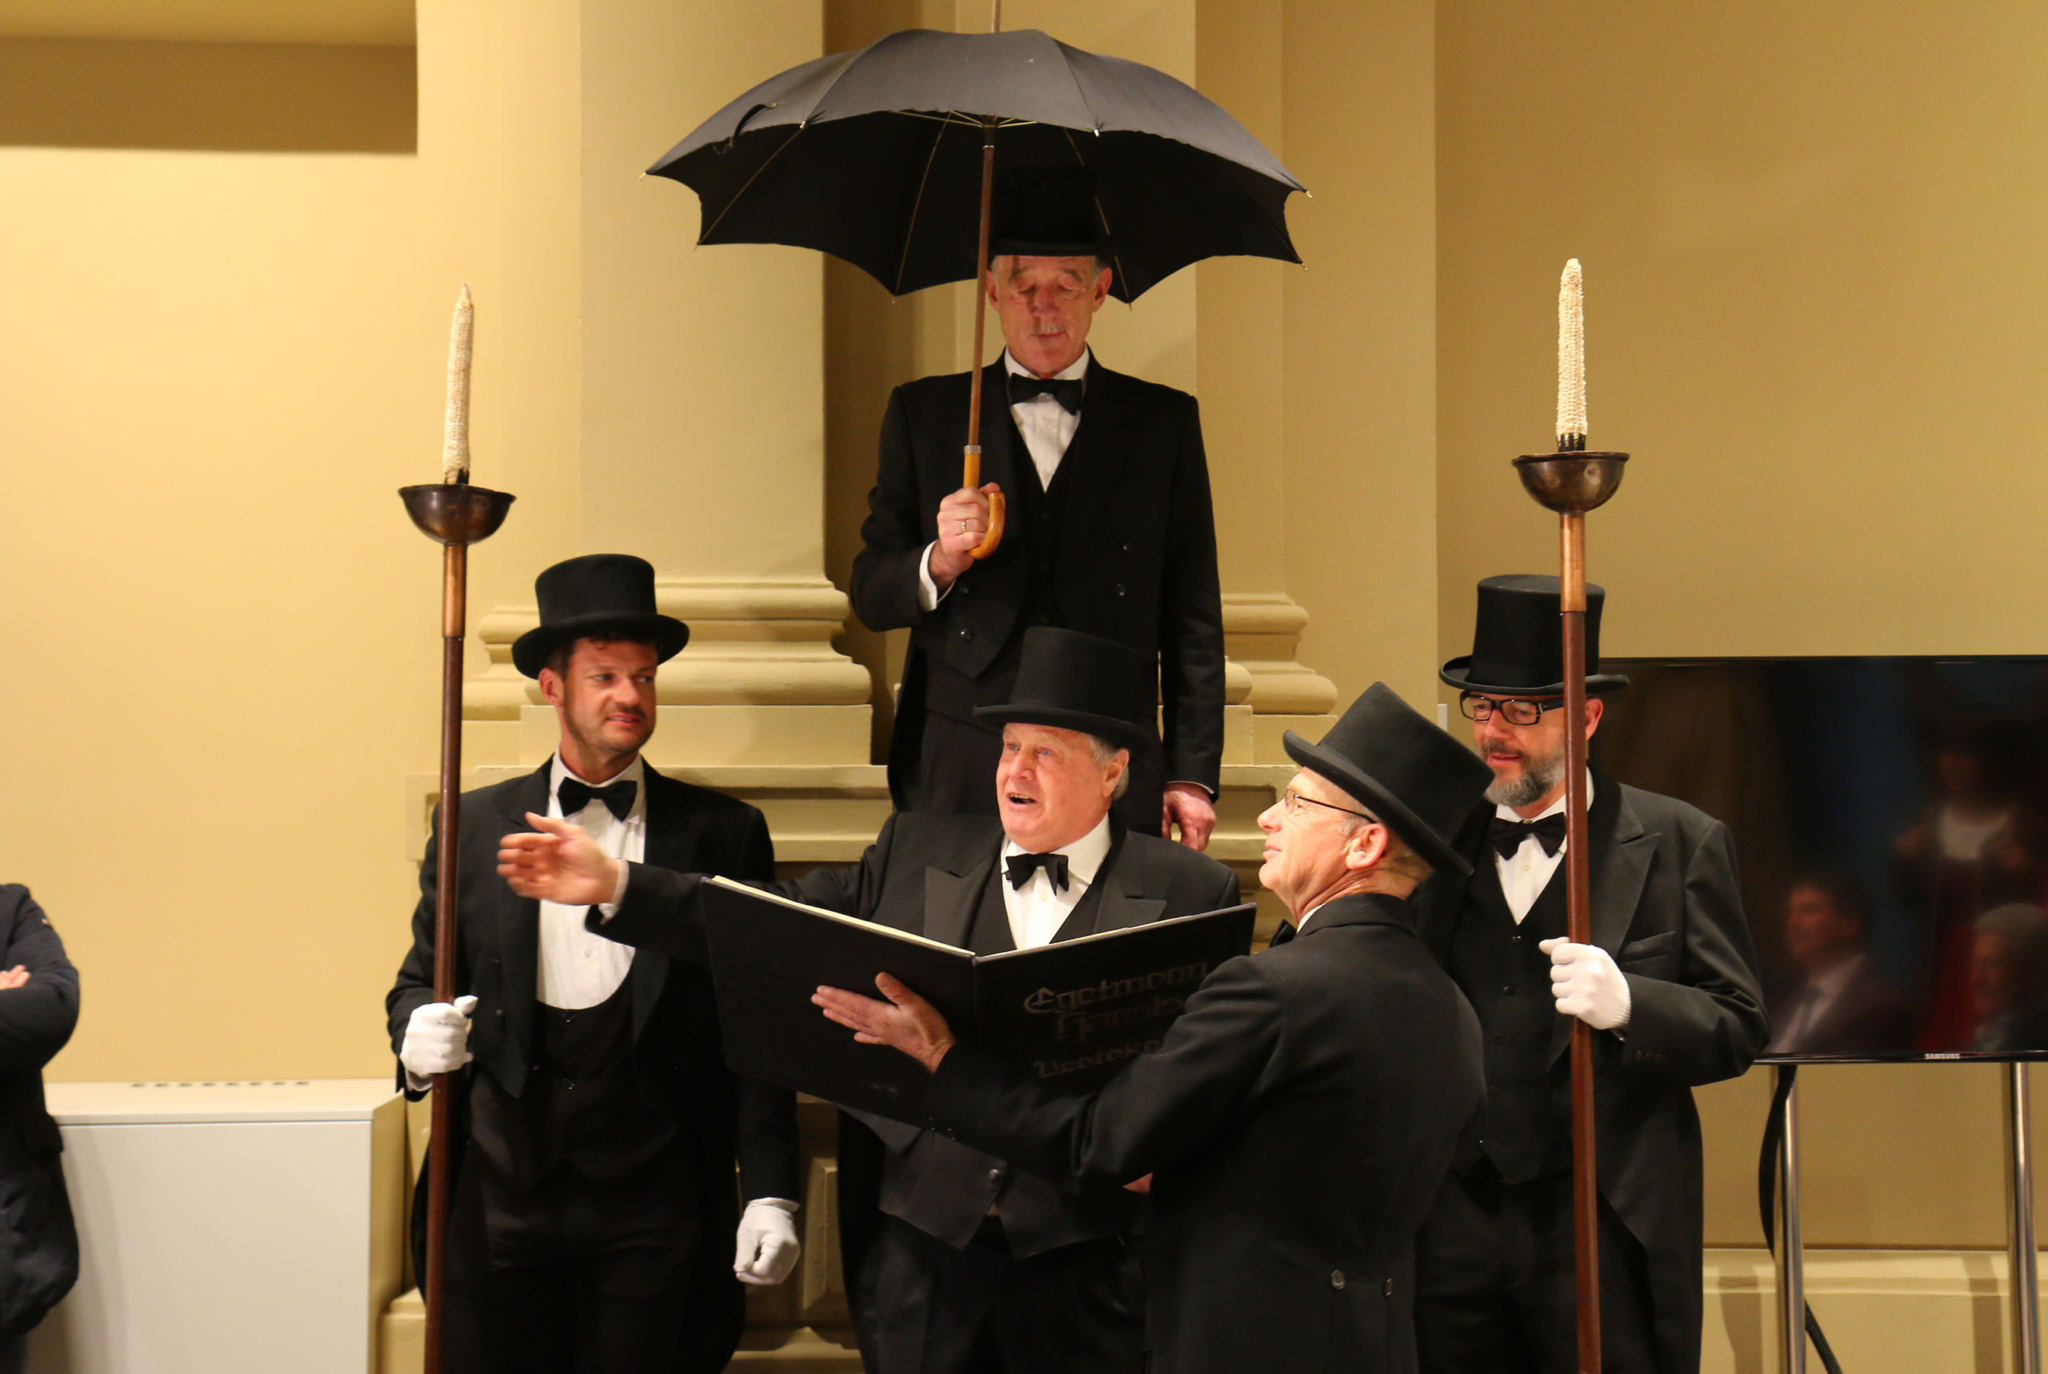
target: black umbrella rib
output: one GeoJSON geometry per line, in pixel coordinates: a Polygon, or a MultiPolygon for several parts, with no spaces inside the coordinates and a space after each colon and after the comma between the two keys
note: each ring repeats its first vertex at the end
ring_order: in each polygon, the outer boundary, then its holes
{"type": "Polygon", "coordinates": [[[800,123],[791,130],[789,137],[776,147],[772,153],[757,166],[737,192],[730,198],[710,225],[700,228],[699,244],[704,243],[762,174],[804,129],[805,125],[800,123]]]}
{"type": "Polygon", "coordinates": [[[890,294],[900,296],[903,292],[903,279],[919,213],[932,166],[946,130],[943,125],[934,137],[904,231],[902,252],[899,257],[899,266],[890,294]]]}
{"type": "MultiPolygon", "coordinates": [[[[1104,233],[1112,245],[1111,258],[1114,271],[1114,279],[1128,291],[1129,283],[1117,246],[1119,239],[1098,194],[1091,194],[1091,199],[1104,233]]],[[[1073,131],[1062,126],[1062,131],[1078,165],[1089,166],[1087,158],[1081,154],[1073,135],[1073,131]]]]}
{"type": "MultiPolygon", "coordinates": [[[[930,120],[944,124],[980,128],[985,118],[961,111],[928,111],[904,109],[891,112],[910,118],[930,120]]],[[[997,129],[1036,126],[1040,121],[1014,118],[996,117],[994,122],[997,129]]]]}

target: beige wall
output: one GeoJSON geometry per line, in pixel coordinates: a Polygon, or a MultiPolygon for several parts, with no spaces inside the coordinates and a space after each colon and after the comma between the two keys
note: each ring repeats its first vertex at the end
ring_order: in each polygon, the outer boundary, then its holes
{"type": "MultiPolygon", "coordinates": [[[[441,342],[421,300],[414,245],[418,166],[411,155],[21,146],[1,146],[0,435],[8,535],[0,544],[0,758],[0,872],[32,884],[84,973],[85,1018],[51,1075],[70,1078],[303,1077],[384,1072],[375,1011],[400,948],[391,921],[411,882],[400,859],[402,775],[433,754],[436,554],[405,522],[393,489],[429,475],[437,442],[433,371],[441,342]]],[[[64,57],[77,82],[41,91],[45,126],[72,114],[86,129],[116,123],[120,81],[89,80],[91,54],[70,46],[64,57]]],[[[373,121],[375,133],[411,123],[409,81],[373,121]]],[[[271,49],[284,75],[305,69],[303,50],[271,49]]],[[[213,69],[203,62],[162,71],[167,82],[213,69]]],[[[187,101],[203,104],[208,85],[173,83],[187,101]]],[[[259,51],[228,64],[248,76],[261,66],[259,51]]],[[[390,65],[376,52],[354,59],[368,71],[390,65]]],[[[0,41],[0,67],[20,50],[0,41]]]]}

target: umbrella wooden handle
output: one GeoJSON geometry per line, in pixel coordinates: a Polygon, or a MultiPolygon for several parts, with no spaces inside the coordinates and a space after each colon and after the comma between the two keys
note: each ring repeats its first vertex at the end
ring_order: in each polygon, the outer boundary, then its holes
{"type": "Polygon", "coordinates": [[[1004,529],[1006,502],[1002,493],[998,491],[989,494],[990,512],[989,527],[982,542],[970,551],[972,557],[978,560],[987,558],[996,551],[1001,541],[1004,529]]]}
{"type": "MultiPolygon", "coordinates": [[[[989,526],[981,543],[970,551],[970,556],[977,560],[985,559],[994,553],[1000,544],[1004,528],[1006,504],[1004,496],[1000,491],[989,493],[989,526]]],[[[978,446],[968,446],[963,455],[963,488],[978,489],[980,485],[980,451],[978,446]]]]}

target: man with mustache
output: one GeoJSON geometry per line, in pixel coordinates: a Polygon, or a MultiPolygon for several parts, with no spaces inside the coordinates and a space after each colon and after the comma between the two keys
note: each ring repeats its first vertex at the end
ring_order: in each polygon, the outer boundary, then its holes
{"type": "Polygon", "coordinates": [[[1701,1136],[1690,1087],[1742,1074],[1769,1037],[1728,828],[1687,804],[1591,774],[1588,825],[1592,944],[1566,940],[1565,730],[1597,731],[1607,694],[1628,680],[1597,672],[1602,588],[1587,587],[1585,718],[1565,720],[1558,579],[1502,576],[1481,581],[1473,653],[1442,666],[1495,781],[1458,833],[1457,848],[1475,867],[1469,880],[1442,874],[1417,893],[1417,930],[1470,1000],[1483,1028],[1487,1094],[1418,1237],[1417,1324],[1423,1370],[1449,1374],[1565,1374],[1576,1369],[1568,1018],[1596,1028],[1601,1326],[1606,1370],[1688,1374],[1698,1369],[1702,1299],[1701,1136]]]}
{"type": "Polygon", "coordinates": [[[1198,412],[1192,396],[1102,367],[1087,347],[1090,324],[1110,293],[1114,247],[1104,239],[1087,168],[1022,168],[1004,173],[984,292],[1000,321],[1006,352],[983,370],[981,488],[960,486],[971,375],[930,377],[896,388],[883,421],[878,471],[850,584],[853,610],[870,630],[912,628],[888,764],[898,808],[993,815],[989,783],[1001,741],[974,708],[1007,700],[1018,671],[1023,635],[1034,625],[1057,625],[1128,644],[1139,652],[1134,688],[1163,707],[1164,737],[1151,727],[1132,750],[1132,779],[1117,814],[1134,833],[1158,835],[1177,824],[1182,842],[1200,850],[1213,830],[1223,735],[1224,650],[1213,514],[1198,412]],[[999,549],[983,561],[971,556],[990,526],[990,495],[1000,489],[1009,504],[999,549]]]}
{"type": "MultiPolygon", "coordinates": [[[[689,628],[656,610],[653,568],[639,557],[599,554],[555,564],[536,579],[541,625],[515,642],[512,657],[559,715],[560,747],[538,772],[466,795],[460,854],[456,1002],[433,1000],[436,836],[424,857],[412,948],[387,999],[388,1025],[408,1092],[417,1095],[435,1074],[451,1074],[460,1126],[452,1140],[432,1142],[455,1166],[448,1248],[444,1367],[457,1374],[606,1369],[611,1374],[710,1374],[728,1363],[744,1320],[743,1284],[780,1283],[797,1262],[794,1095],[734,1078],[725,1068],[709,974],[702,961],[631,949],[588,932],[584,907],[522,898],[495,875],[500,836],[529,815],[579,823],[611,857],[747,878],[773,876],[772,844],[762,814],[749,804],[660,775],[639,756],[656,723],[656,666],[684,648],[689,628]],[[736,1158],[748,1207],[740,1215],[732,1182],[736,1158]]],[[[415,1255],[425,1229],[415,1207],[415,1255]]]]}
{"type": "MultiPolygon", "coordinates": [[[[820,869],[797,881],[760,885],[801,902],[892,926],[987,955],[1236,905],[1238,881],[1222,864],[1154,835],[1125,830],[1110,814],[1128,776],[1130,750],[1146,738],[1147,704],[1133,690],[1138,655],[1122,645],[1044,626],[1027,633],[1013,698],[981,709],[980,720],[1001,730],[1001,757],[985,781],[1000,811],[998,818],[907,812],[892,815],[858,865],[820,869]]],[[[1138,1231],[1143,1201],[1115,1180],[1054,1181],[1012,1168],[1008,1161],[912,1126],[865,1117],[887,1146],[879,1181],[884,1223],[851,1279],[864,1356],[874,1374],[1137,1374],[1144,1369],[1140,1277],[1129,1241],[1138,1231]]],[[[694,955],[704,944],[699,877],[606,858],[578,827],[542,820],[539,832],[506,835],[499,869],[517,891],[581,904],[618,897],[615,915],[592,917],[591,928],[639,949],[694,955]]]]}

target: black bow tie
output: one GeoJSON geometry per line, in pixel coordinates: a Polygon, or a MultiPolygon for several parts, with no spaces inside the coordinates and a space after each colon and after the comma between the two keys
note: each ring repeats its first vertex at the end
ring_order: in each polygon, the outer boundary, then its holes
{"type": "Polygon", "coordinates": [[[1282,921],[1269,941],[1269,949],[1277,948],[1292,941],[1297,936],[1298,930],[1297,926],[1287,921],[1282,921]]]}
{"type": "Polygon", "coordinates": [[[1020,889],[1030,878],[1035,870],[1043,868],[1054,890],[1063,892],[1068,886],[1068,857],[1059,853],[1030,853],[1013,855],[1006,860],[1005,872],[1012,889],[1020,889]]]}
{"type": "Polygon", "coordinates": [[[1490,823],[1489,836],[1492,846],[1502,859],[1510,858],[1528,836],[1535,835],[1546,856],[1555,856],[1563,843],[1566,835],[1567,817],[1561,812],[1529,821],[1519,821],[1497,816],[1490,823]]]}
{"type": "Polygon", "coordinates": [[[636,793],[636,783],[629,780],[619,781],[602,787],[594,788],[574,778],[564,777],[558,789],[558,796],[563,818],[573,818],[582,812],[593,799],[601,801],[616,820],[623,821],[632,808],[636,793]]]}
{"type": "Polygon", "coordinates": [[[1045,379],[1012,373],[1008,377],[1009,401],[1014,406],[1042,394],[1049,395],[1068,412],[1078,414],[1081,408],[1084,386],[1084,379],[1045,379]]]}

